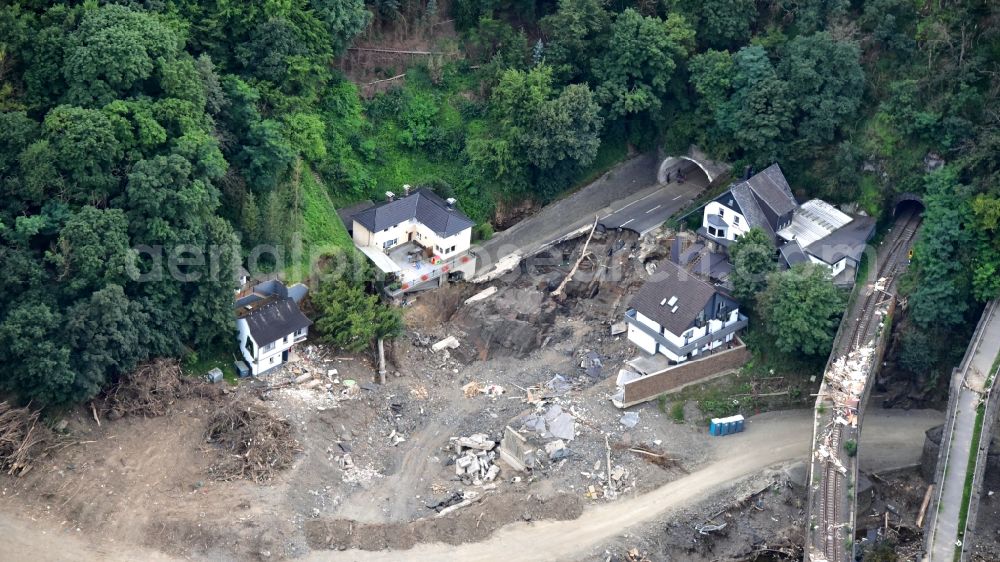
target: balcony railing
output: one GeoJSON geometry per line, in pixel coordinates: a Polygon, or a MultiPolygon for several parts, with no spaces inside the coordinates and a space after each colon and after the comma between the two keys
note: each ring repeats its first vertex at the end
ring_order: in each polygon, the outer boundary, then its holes
{"type": "Polygon", "coordinates": [[[658,343],[672,352],[675,356],[683,356],[715,341],[723,340],[726,336],[737,332],[748,325],[748,318],[741,314],[737,314],[737,320],[725,323],[722,328],[706,335],[689,341],[684,346],[678,346],[663,335],[637,319],[635,309],[627,309],[625,317],[626,322],[651,337],[658,343]]]}
{"type": "Polygon", "coordinates": [[[397,284],[386,286],[385,291],[389,296],[394,297],[402,294],[422,284],[435,280],[452,271],[458,266],[464,265],[475,258],[466,251],[433,265],[427,265],[418,271],[405,270],[397,274],[399,278],[397,284]]]}

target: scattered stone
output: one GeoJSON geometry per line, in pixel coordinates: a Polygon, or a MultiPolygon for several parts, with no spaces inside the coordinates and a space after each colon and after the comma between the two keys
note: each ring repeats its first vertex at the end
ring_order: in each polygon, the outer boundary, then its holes
{"type": "Polygon", "coordinates": [[[569,450],[567,449],[563,440],[559,439],[545,444],[545,451],[549,459],[555,461],[567,457],[569,454],[569,450]]]}
{"type": "Polygon", "coordinates": [[[639,420],[639,414],[636,412],[627,412],[620,418],[620,423],[624,426],[628,428],[634,428],[638,424],[639,420]]]}

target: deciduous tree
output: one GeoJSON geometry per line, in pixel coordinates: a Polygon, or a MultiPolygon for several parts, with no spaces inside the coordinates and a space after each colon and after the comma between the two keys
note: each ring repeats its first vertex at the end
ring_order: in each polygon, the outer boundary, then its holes
{"type": "Polygon", "coordinates": [[[808,263],[797,265],[789,270],[770,274],[766,288],[758,300],[765,330],[773,337],[777,348],[783,352],[815,356],[829,354],[844,305],[844,298],[833,284],[829,269],[821,265],[808,263]]]}
{"type": "Polygon", "coordinates": [[[686,59],[694,46],[694,31],[681,15],[672,14],[665,20],[650,16],[644,16],[629,7],[615,18],[611,28],[609,41],[593,64],[593,71],[598,97],[611,115],[619,117],[659,109],[679,61],[686,59]]]}
{"type": "Polygon", "coordinates": [[[748,304],[753,302],[766,286],[769,273],[776,271],[775,251],[773,242],[761,228],[752,228],[745,234],[737,239],[735,243],[729,249],[730,258],[733,268],[730,277],[734,290],[734,295],[748,304]]]}

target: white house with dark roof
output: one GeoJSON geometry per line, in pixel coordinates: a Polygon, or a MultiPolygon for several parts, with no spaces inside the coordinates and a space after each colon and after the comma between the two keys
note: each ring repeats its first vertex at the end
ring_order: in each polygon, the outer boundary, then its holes
{"type": "Polygon", "coordinates": [[[253,377],[288,362],[293,346],[306,339],[311,321],[300,311],[299,304],[307,293],[307,289],[302,283],[287,287],[278,280],[271,280],[262,283],[240,294],[234,306],[234,313],[236,318],[237,340],[241,353],[253,377]]]}
{"type": "Polygon", "coordinates": [[[659,263],[656,271],[632,299],[624,317],[628,325],[628,339],[646,353],[651,355],[662,354],[671,361],[679,363],[705,352],[716,349],[732,341],[736,333],[747,326],[747,317],[740,314],[738,302],[730,296],[669,260],[659,263]]]}
{"type": "Polygon", "coordinates": [[[711,242],[727,247],[740,236],[755,227],[762,228],[774,241],[777,231],[789,225],[798,206],[789,186],[778,165],[773,165],[749,178],[734,184],[726,191],[707,204],[703,212],[703,225],[697,232],[711,242]]]}
{"type": "Polygon", "coordinates": [[[382,272],[395,277],[396,281],[390,285],[389,293],[393,295],[436,287],[444,277],[471,276],[475,270],[475,256],[470,253],[472,227],[476,224],[457,208],[454,199],[444,200],[428,189],[422,188],[410,193],[408,186],[404,186],[405,196],[397,199],[393,193],[387,193],[387,201],[359,211],[351,216],[352,225],[350,229],[355,246],[367,256],[382,272]]]}
{"type": "Polygon", "coordinates": [[[757,174],[736,183],[704,207],[702,227],[698,229],[699,235],[715,246],[727,248],[738,238],[754,227],[762,229],[774,242],[784,263],[789,267],[798,263],[809,262],[826,265],[839,285],[850,285],[867,242],[874,233],[875,219],[865,216],[851,216],[817,198],[798,205],[778,164],[774,164],[757,174]]]}

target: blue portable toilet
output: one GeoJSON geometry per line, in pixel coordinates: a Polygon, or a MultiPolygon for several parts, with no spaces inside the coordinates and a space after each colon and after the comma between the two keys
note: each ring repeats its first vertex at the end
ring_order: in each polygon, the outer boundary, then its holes
{"type": "Polygon", "coordinates": [[[711,436],[723,436],[741,432],[744,430],[744,418],[741,414],[724,418],[714,418],[710,420],[710,426],[709,430],[711,436]]]}

